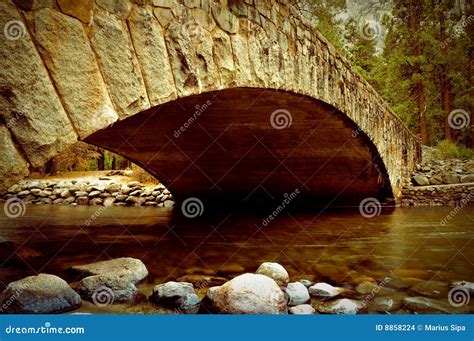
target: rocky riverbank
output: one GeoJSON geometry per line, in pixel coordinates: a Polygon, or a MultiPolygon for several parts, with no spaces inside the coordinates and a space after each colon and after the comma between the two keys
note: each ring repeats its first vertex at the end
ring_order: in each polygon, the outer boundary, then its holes
{"type": "Polygon", "coordinates": [[[462,206],[474,203],[474,160],[467,161],[456,159],[448,159],[446,160],[436,159],[434,151],[427,147],[423,147],[423,163],[417,165],[416,169],[413,173],[410,185],[403,189],[401,203],[402,207],[415,206],[462,206]]]}
{"type": "Polygon", "coordinates": [[[97,182],[92,181],[70,180],[24,180],[10,187],[7,192],[3,197],[4,200],[17,199],[26,204],[84,205],[123,206],[143,206],[170,207],[174,206],[174,200],[170,192],[162,185],[150,187],[135,181],[124,183],[114,182],[110,177],[99,177],[97,182]]]}
{"type": "Polygon", "coordinates": [[[367,276],[354,287],[346,285],[340,287],[324,282],[315,282],[302,278],[291,280],[285,268],[277,263],[266,262],[260,265],[254,273],[243,273],[230,279],[208,275],[188,275],[172,281],[156,284],[148,298],[141,292],[137,285],[148,277],[148,270],[141,260],[131,258],[119,258],[72,267],[68,270],[75,275],[76,281],[69,283],[54,275],[48,274],[41,274],[24,278],[9,284],[0,296],[0,313],[60,313],[77,310],[85,301],[96,307],[95,312],[108,312],[108,307],[121,304],[127,304],[129,313],[159,313],[182,314],[210,313],[231,314],[352,314],[379,313],[401,314],[420,313],[473,313],[472,307],[469,303],[469,297],[474,291],[474,283],[462,281],[450,283],[412,278],[413,272],[407,273],[405,277],[397,278],[385,277],[380,283],[367,276]]]}

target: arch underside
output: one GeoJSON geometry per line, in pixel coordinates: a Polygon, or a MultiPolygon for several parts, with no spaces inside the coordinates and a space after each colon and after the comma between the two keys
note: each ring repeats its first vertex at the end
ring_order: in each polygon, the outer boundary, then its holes
{"type": "Polygon", "coordinates": [[[198,197],[203,200],[234,201],[274,200],[285,194],[298,193],[298,197],[321,203],[346,204],[358,203],[363,198],[370,196],[383,198],[392,196],[390,184],[386,170],[376,148],[363,132],[345,115],[324,102],[289,92],[265,89],[247,88],[232,88],[185,97],[160,105],[128,118],[89,136],[85,141],[102,147],[124,156],[140,165],[156,177],[179,199],[198,197]],[[283,129],[276,129],[279,123],[287,126],[290,119],[292,124],[283,129]],[[270,116],[275,112],[276,117],[273,121],[270,116]]]}

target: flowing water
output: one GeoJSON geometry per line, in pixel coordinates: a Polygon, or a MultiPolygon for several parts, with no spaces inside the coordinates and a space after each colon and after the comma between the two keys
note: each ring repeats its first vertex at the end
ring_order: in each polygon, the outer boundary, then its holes
{"type": "MultiPolygon", "coordinates": [[[[291,280],[308,279],[312,281],[321,281],[351,289],[364,281],[374,281],[395,289],[399,299],[408,296],[420,296],[420,282],[426,289],[424,295],[439,300],[447,301],[449,286],[453,281],[464,280],[474,282],[474,206],[465,207],[447,220],[453,208],[408,208],[384,209],[378,217],[364,218],[358,210],[334,209],[329,211],[318,208],[303,212],[281,212],[277,218],[264,225],[263,220],[270,212],[230,211],[206,212],[200,217],[190,219],[178,214],[179,209],[160,208],[29,205],[23,216],[13,219],[1,214],[0,221],[0,278],[1,290],[10,282],[39,272],[55,274],[71,282],[79,279],[66,270],[71,266],[120,257],[132,257],[142,259],[150,273],[146,281],[138,286],[140,290],[147,297],[151,292],[153,285],[191,274],[231,278],[241,273],[254,271],[264,261],[278,262],[288,270],[291,280]],[[12,246],[13,241],[16,254],[10,255],[8,248],[12,246]],[[418,292],[412,289],[417,284],[418,292]]],[[[143,300],[137,303],[114,305],[101,309],[85,301],[80,311],[126,313],[141,312],[162,312],[143,300]]],[[[411,311],[400,309],[401,314],[411,311]]]]}

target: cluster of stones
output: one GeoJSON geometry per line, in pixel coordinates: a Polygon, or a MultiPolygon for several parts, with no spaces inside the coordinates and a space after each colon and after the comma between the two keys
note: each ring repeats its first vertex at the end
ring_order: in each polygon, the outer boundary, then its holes
{"type": "Polygon", "coordinates": [[[172,207],[174,203],[172,195],[162,184],[149,189],[137,181],[132,181],[125,184],[116,183],[105,180],[108,184],[91,183],[87,181],[82,182],[74,180],[68,181],[28,180],[11,186],[3,197],[4,201],[16,197],[26,204],[46,204],[69,205],[84,205],[125,206],[129,205],[140,206],[172,207]]]}
{"type": "Polygon", "coordinates": [[[465,161],[457,159],[451,159],[449,160],[434,160],[421,164],[417,164],[416,169],[413,174],[412,179],[413,186],[421,186],[466,183],[474,183],[474,161],[465,161]]]}
{"type": "Polygon", "coordinates": [[[402,190],[401,204],[403,207],[414,206],[463,206],[474,203],[474,160],[466,161],[458,159],[437,159],[433,152],[430,148],[424,147],[423,156],[426,161],[420,164],[417,164],[412,176],[411,183],[402,190]]]}
{"type": "Polygon", "coordinates": [[[376,92],[314,27],[312,23],[293,1],[254,0],[232,1],[186,0],[98,0],[16,1],[8,0],[0,3],[0,27],[10,27],[13,22],[17,25],[10,33],[0,35],[0,84],[2,100],[0,110],[4,123],[0,123],[0,192],[28,174],[28,166],[40,166],[79,139],[83,140],[95,132],[147,109],[175,99],[210,91],[238,87],[281,89],[308,96],[330,104],[349,117],[373,142],[380,153],[396,196],[416,164],[419,154],[419,143],[376,92]]]}
{"type": "MultiPolygon", "coordinates": [[[[421,280],[408,284],[404,282],[388,279],[382,284],[364,280],[355,288],[336,287],[324,282],[314,283],[306,279],[290,282],[288,272],[278,263],[265,262],[253,273],[244,273],[229,280],[209,277],[204,282],[200,282],[200,276],[188,276],[189,282],[181,281],[171,281],[154,286],[151,296],[146,301],[153,305],[165,307],[169,313],[193,314],[198,313],[242,314],[295,314],[299,315],[318,314],[399,313],[469,313],[469,306],[456,307],[438,299],[447,294],[449,287],[447,283],[434,281],[425,282],[421,280]],[[400,296],[395,289],[384,285],[390,282],[399,287],[408,288],[413,297],[400,296]],[[212,283],[218,283],[218,286],[207,287],[212,283]]],[[[81,280],[70,284],[57,276],[46,274],[32,276],[10,283],[0,295],[0,313],[57,313],[76,309],[80,307],[83,300],[89,301],[100,307],[120,303],[137,301],[137,296],[145,296],[137,289],[136,284],[144,280],[148,274],[148,270],[140,260],[129,258],[119,258],[70,268],[81,280]]],[[[474,292],[474,283],[464,281],[452,283],[451,287],[461,288],[471,294],[474,292]]]]}

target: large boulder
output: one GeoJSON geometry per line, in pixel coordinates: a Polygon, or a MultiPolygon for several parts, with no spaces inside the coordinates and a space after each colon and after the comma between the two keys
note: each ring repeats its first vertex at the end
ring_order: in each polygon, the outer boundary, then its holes
{"type": "Polygon", "coordinates": [[[289,277],[288,273],[285,268],[281,265],[277,263],[265,262],[260,265],[256,272],[258,274],[264,275],[271,278],[281,287],[286,287],[289,281],[289,277]]]}
{"type": "Polygon", "coordinates": [[[259,274],[248,274],[238,276],[221,286],[217,287],[213,287],[208,290],[207,296],[211,303],[213,309],[217,312],[227,314],[282,314],[286,313],[286,307],[284,294],[276,282],[267,276],[259,274]]]}
{"type": "Polygon", "coordinates": [[[10,283],[4,291],[0,295],[0,312],[12,314],[38,314],[59,313],[80,307],[81,303],[81,298],[75,291],[70,288],[67,282],[56,276],[48,274],[40,274],[36,276],[30,276],[14,282],[10,283]]]}
{"type": "Polygon", "coordinates": [[[144,279],[148,274],[148,270],[141,260],[132,258],[124,257],[126,258],[120,258],[77,266],[73,266],[70,270],[81,274],[85,277],[95,275],[103,275],[114,274],[118,276],[125,277],[129,282],[137,283],[144,279]]]}
{"type": "Polygon", "coordinates": [[[74,288],[80,295],[84,299],[90,301],[99,306],[103,306],[115,303],[127,301],[133,298],[138,291],[136,287],[126,276],[113,274],[108,274],[106,275],[96,275],[87,277],[81,280],[74,288]]]}

